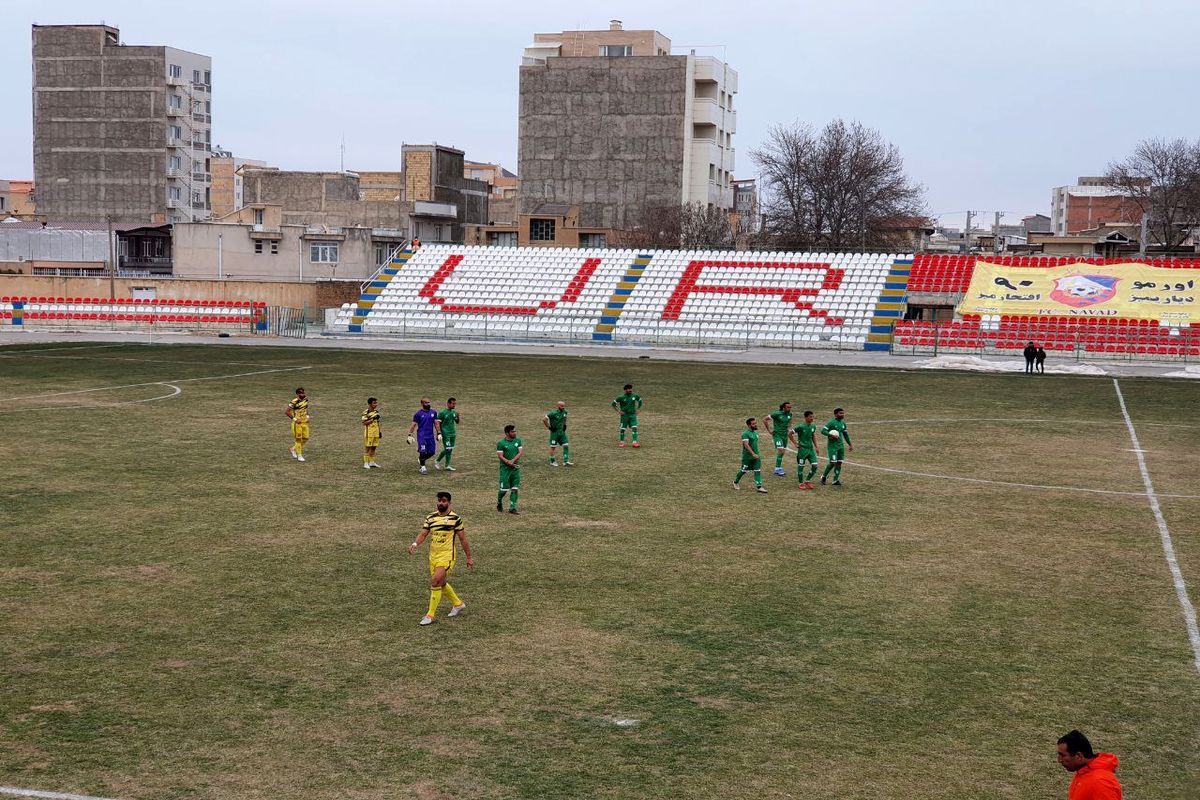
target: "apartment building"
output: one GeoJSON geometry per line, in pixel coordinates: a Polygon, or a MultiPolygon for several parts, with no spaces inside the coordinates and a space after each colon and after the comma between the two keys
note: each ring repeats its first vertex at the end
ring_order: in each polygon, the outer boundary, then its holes
{"type": "Polygon", "coordinates": [[[1055,187],[1052,191],[1051,232],[1057,236],[1065,236],[1111,224],[1140,223],[1141,211],[1127,194],[1108,185],[1104,177],[1094,176],[1090,177],[1080,177],[1075,185],[1055,187]]]}
{"type": "Polygon", "coordinates": [[[118,28],[105,25],[33,25],[34,176],[38,211],[50,219],[113,220],[135,223],[185,222],[210,217],[210,166],[212,107],[212,66],[210,57],[166,46],[134,46],[122,44],[118,28]]]}
{"type": "Polygon", "coordinates": [[[580,228],[626,230],[636,229],[646,209],[695,203],[732,211],[737,73],[721,60],[689,52],[673,55],[670,38],[655,30],[625,30],[621,22],[613,19],[607,30],[582,30],[534,34],[534,42],[525,49],[520,69],[519,134],[519,209],[522,240],[551,242],[555,238],[548,221],[554,208],[577,209],[580,228]]]}

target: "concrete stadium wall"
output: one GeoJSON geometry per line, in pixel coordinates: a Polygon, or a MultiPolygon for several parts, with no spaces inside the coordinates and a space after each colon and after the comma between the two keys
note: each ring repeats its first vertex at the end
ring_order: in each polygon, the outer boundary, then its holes
{"type": "MultiPolygon", "coordinates": [[[[225,300],[258,301],[277,306],[314,309],[318,307],[318,284],[293,282],[265,281],[154,279],[134,279],[120,278],[115,280],[115,292],[118,297],[131,297],[134,288],[155,287],[157,298],[170,299],[225,300]]],[[[109,297],[110,281],[106,278],[63,277],[18,275],[0,275],[0,296],[109,297]]]]}

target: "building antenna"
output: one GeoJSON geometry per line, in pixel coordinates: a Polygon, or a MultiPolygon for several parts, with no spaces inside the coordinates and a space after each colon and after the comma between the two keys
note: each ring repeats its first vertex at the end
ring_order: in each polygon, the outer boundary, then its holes
{"type": "Polygon", "coordinates": [[[343,132],[341,137],[340,152],[340,170],[343,174],[345,171],[344,161],[345,151],[345,137],[343,132]]]}

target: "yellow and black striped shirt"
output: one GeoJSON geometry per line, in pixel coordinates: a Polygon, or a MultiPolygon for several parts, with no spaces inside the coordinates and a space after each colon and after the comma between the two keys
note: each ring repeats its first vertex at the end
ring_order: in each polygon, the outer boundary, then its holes
{"type": "Polygon", "coordinates": [[[309,402],[307,398],[302,399],[296,396],[289,404],[289,408],[293,411],[292,417],[293,421],[302,424],[308,422],[309,412],[309,402]]]}
{"type": "Polygon", "coordinates": [[[422,527],[429,530],[430,554],[430,560],[445,556],[454,557],[455,542],[457,534],[464,530],[464,524],[461,517],[453,511],[443,514],[436,512],[427,516],[422,527]]]}
{"type": "Polygon", "coordinates": [[[361,416],[361,420],[365,427],[369,428],[373,427],[378,429],[380,422],[380,412],[377,410],[366,409],[361,416]]]}

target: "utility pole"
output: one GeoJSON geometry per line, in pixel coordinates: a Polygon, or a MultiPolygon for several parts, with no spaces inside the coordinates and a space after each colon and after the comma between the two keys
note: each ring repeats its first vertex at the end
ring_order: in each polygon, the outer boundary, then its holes
{"type": "Polygon", "coordinates": [[[116,300],[115,289],[115,279],[117,267],[116,262],[116,245],[113,233],[113,221],[111,215],[106,215],[107,228],[108,232],[109,256],[110,297],[110,298],[116,300]]]}
{"type": "Polygon", "coordinates": [[[963,253],[970,253],[970,238],[972,222],[973,212],[969,209],[966,213],[966,227],[964,231],[964,236],[963,253]]]}
{"type": "Polygon", "coordinates": [[[996,211],[994,216],[993,237],[993,251],[995,255],[999,255],[1001,252],[1001,239],[999,231],[1002,214],[1004,212],[996,211]]]}
{"type": "Polygon", "coordinates": [[[1147,250],[1147,243],[1149,223],[1148,225],[1149,215],[1146,213],[1142,213],[1141,220],[1139,242],[1139,257],[1145,258],[1147,250]]]}

